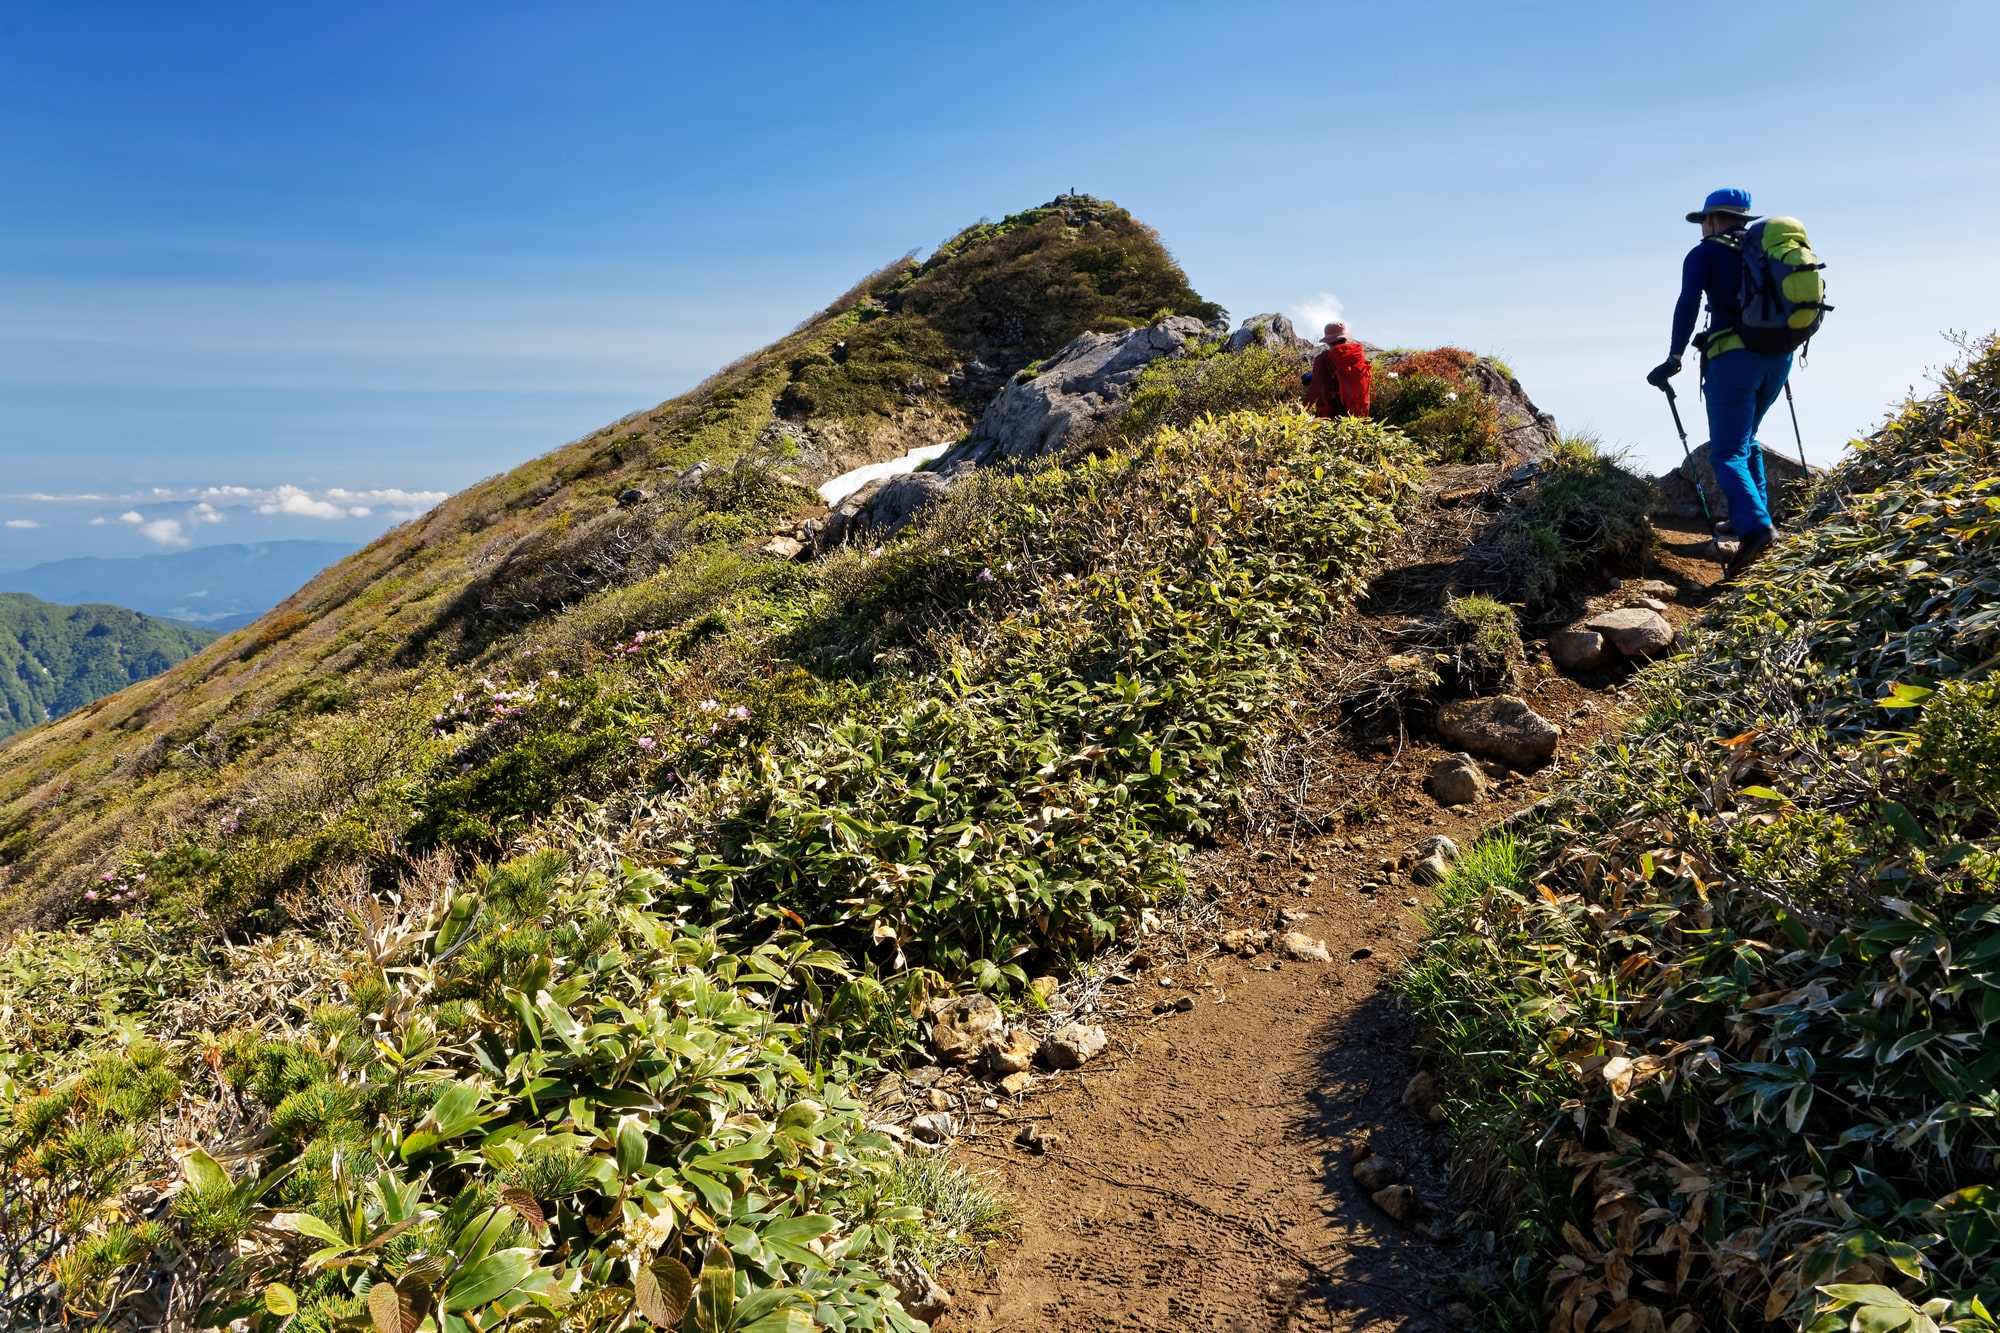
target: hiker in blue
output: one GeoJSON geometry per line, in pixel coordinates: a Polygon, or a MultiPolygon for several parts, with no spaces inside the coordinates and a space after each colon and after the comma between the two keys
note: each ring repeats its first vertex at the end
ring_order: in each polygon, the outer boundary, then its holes
{"type": "Polygon", "coordinates": [[[1710,433],[1710,460],[1728,507],[1730,524],[1739,538],[1738,551],[1728,564],[1725,575],[1732,580],[1768,550],[1776,539],[1757,428],[1784,388],[1792,363],[1792,353],[1760,353],[1747,348],[1737,330],[1742,315],[1743,249],[1752,215],[1750,193],[1739,189],[1720,189],[1709,194],[1700,209],[1687,215],[1687,221],[1701,225],[1703,238],[1684,259],[1681,291],[1674,314],[1670,357],[1647,375],[1648,382],[1662,390],[1679,371],[1704,297],[1709,311],[1708,327],[1696,342],[1702,356],[1702,376],[1710,433]]]}

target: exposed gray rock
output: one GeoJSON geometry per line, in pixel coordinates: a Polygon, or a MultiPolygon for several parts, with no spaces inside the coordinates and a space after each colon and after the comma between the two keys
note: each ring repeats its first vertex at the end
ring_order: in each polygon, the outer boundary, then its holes
{"type": "Polygon", "coordinates": [[[1460,849],[1450,837],[1437,835],[1418,842],[1411,850],[1413,855],[1420,859],[1432,856],[1441,856],[1448,862],[1455,862],[1460,856],[1460,849]]]}
{"type": "Polygon", "coordinates": [[[1476,803],[1484,793],[1487,781],[1483,773],[1469,755],[1457,754],[1437,762],[1425,783],[1426,790],[1441,804],[1448,806],[1476,803]]]}
{"type": "Polygon", "coordinates": [[[916,1318],[928,1322],[937,1320],[947,1312],[952,1304],[952,1297],[940,1286],[920,1261],[905,1248],[890,1263],[888,1275],[896,1288],[903,1309],[916,1318]]]}
{"type": "Polygon", "coordinates": [[[1417,862],[1411,871],[1411,879],[1421,885],[1433,885],[1441,882],[1450,874],[1450,865],[1442,855],[1434,854],[1417,862]]]}
{"type": "Polygon", "coordinates": [[[975,466],[1029,461],[1056,451],[1069,438],[1111,416],[1125,387],[1152,361],[1179,352],[1188,341],[1208,333],[1201,321],[1189,316],[1172,316],[1150,327],[1111,333],[1086,333],[1078,336],[1045,362],[1032,378],[1009,384],[983,414],[966,441],[946,454],[932,471],[949,478],[975,466]]]}
{"type": "Polygon", "coordinates": [[[1642,607],[1630,607],[1600,614],[1586,622],[1585,628],[1599,632],[1620,652],[1628,656],[1647,656],[1663,650],[1674,642],[1675,630],[1658,612],[1642,607]]]}
{"type": "Polygon", "coordinates": [[[938,1111],[915,1116],[911,1123],[911,1134],[921,1142],[936,1144],[946,1141],[955,1135],[957,1126],[948,1112],[938,1111]]]}
{"type": "MultiPolygon", "coordinates": [[[[1760,446],[1774,515],[1781,519],[1796,513],[1809,475],[1802,469],[1797,453],[1787,454],[1767,446],[1760,446]]],[[[1703,513],[1693,488],[1689,486],[1684,465],[1655,478],[1654,514],[1699,520],[1703,513]]],[[[1703,443],[1692,452],[1697,477],[1715,521],[1725,521],[1728,514],[1709,459],[1709,444],[1703,443]]],[[[1823,469],[1813,468],[1810,477],[1823,476],[1823,469]]]]}
{"type": "Polygon", "coordinates": [[[1458,700],[1445,705],[1437,711],[1434,727],[1445,743],[1461,746],[1472,753],[1499,759],[1516,769],[1531,769],[1553,757],[1562,732],[1516,696],[1504,695],[1485,698],[1458,700]]]}
{"type": "Polygon", "coordinates": [[[1558,631],[1549,638],[1549,653],[1551,660],[1559,670],[1571,674],[1592,669],[1602,664],[1608,651],[1604,635],[1594,630],[1573,628],[1558,631]]]}
{"type": "Polygon", "coordinates": [[[924,509],[942,497],[948,488],[947,480],[933,472],[926,470],[898,475],[887,479],[874,494],[866,516],[868,525],[889,534],[906,526],[924,509]]]}
{"type": "Polygon", "coordinates": [[[783,535],[772,536],[758,548],[764,554],[782,560],[789,561],[797,559],[806,548],[803,543],[783,535]]]}
{"type": "Polygon", "coordinates": [[[1250,316],[1229,338],[1227,346],[1230,352],[1237,353],[1252,345],[1285,349],[1306,349],[1312,346],[1309,340],[1298,335],[1292,323],[1286,316],[1275,312],[1250,316]]]}
{"type": "Polygon", "coordinates": [[[1103,1050],[1107,1042],[1106,1034],[1101,1026],[1070,1023],[1056,1030],[1043,1041],[1040,1051],[1042,1061],[1052,1069],[1078,1068],[1103,1050]]]}

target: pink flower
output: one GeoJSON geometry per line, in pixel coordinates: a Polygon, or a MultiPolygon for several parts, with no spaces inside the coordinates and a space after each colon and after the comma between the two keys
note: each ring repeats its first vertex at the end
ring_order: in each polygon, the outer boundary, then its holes
{"type": "Polygon", "coordinates": [[[111,871],[106,871],[101,876],[102,880],[107,882],[112,881],[115,877],[115,872],[111,871]]]}
{"type": "Polygon", "coordinates": [[[980,572],[978,576],[978,581],[989,583],[995,581],[996,577],[994,573],[990,567],[984,567],[980,572]]]}
{"type": "Polygon", "coordinates": [[[650,752],[655,747],[656,743],[652,737],[648,736],[642,736],[637,739],[635,743],[640,749],[650,752]]]}
{"type": "Polygon", "coordinates": [[[97,900],[98,894],[95,889],[90,889],[85,892],[84,896],[86,900],[93,901],[97,900]]]}
{"type": "Polygon", "coordinates": [[[728,716],[733,719],[740,720],[746,720],[750,718],[750,713],[747,707],[739,705],[730,710],[728,716]]]}
{"type": "Polygon", "coordinates": [[[720,707],[719,702],[711,698],[699,702],[696,706],[701,712],[714,712],[720,707]]]}

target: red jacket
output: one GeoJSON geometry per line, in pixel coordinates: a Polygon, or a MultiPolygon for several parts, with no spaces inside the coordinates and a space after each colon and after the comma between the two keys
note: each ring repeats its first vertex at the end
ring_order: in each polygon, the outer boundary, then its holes
{"type": "Polygon", "coordinates": [[[1366,418],[1370,411],[1370,370],[1366,355],[1359,344],[1350,340],[1343,340],[1322,350],[1311,364],[1312,382],[1308,387],[1307,402],[1320,418],[1347,416],[1366,418]]]}

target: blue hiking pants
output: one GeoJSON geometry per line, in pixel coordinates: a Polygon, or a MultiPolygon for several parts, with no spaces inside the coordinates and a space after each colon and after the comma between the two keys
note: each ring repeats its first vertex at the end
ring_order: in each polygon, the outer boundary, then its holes
{"type": "Polygon", "coordinates": [[[1772,524],[1761,446],[1755,435],[1762,420],[1783,390],[1791,367],[1792,354],[1761,354],[1739,347],[1712,358],[1705,369],[1704,388],[1710,433],[1711,463],[1728,508],[1730,523],[1739,537],[1772,524]]]}

